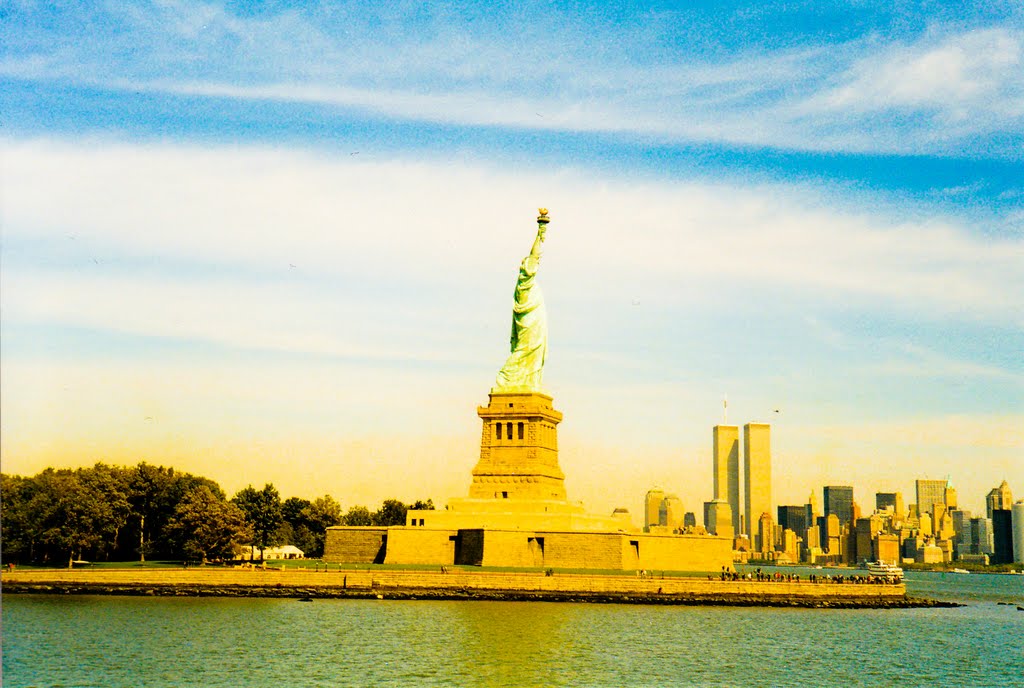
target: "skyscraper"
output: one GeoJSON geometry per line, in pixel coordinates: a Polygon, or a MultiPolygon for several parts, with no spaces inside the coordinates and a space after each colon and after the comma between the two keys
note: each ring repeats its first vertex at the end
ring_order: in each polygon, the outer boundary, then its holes
{"type": "Polygon", "coordinates": [[[1004,479],[1001,484],[989,492],[986,499],[987,518],[992,519],[993,510],[1000,509],[1010,510],[1012,507],[1012,494],[1007,482],[1004,479]]]}
{"type": "Polygon", "coordinates": [[[821,516],[817,498],[813,490],[812,490],[809,495],[805,508],[805,520],[808,531],[812,528],[816,527],[818,517],[821,516]]]}
{"type": "Polygon", "coordinates": [[[954,542],[954,550],[958,558],[964,554],[972,554],[972,539],[971,512],[964,510],[954,509],[949,512],[952,516],[954,530],[956,534],[954,542]]]}
{"type": "Polygon", "coordinates": [[[820,546],[823,551],[832,555],[839,555],[842,553],[841,546],[841,524],[836,514],[830,514],[818,518],[817,524],[819,532],[820,546]]]}
{"type": "Polygon", "coordinates": [[[824,516],[835,515],[839,522],[841,528],[845,525],[853,523],[853,486],[824,486],[823,493],[824,516]]]}
{"type": "Polygon", "coordinates": [[[1013,549],[1014,555],[1013,559],[1015,563],[1024,563],[1024,500],[1020,500],[1013,504],[1011,510],[1012,532],[1013,549]]]}
{"type": "Polygon", "coordinates": [[[990,560],[991,564],[1003,564],[1012,563],[1014,558],[1013,546],[1012,513],[1011,509],[993,509],[992,514],[993,544],[993,553],[990,560]]]}
{"type": "Polygon", "coordinates": [[[682,529],[685,512],[681,499],[673,493],[665,496],[659,508],[659,524],[664,525],[673,530],[682,529]]]}
{"type": "Polygon", "coordinates": [[[989,518],[981,517],[971,519],[972,554],[993,554],[992,522],[989,518]]]}
{"type": "Polygon", "coordinates": [[[945,505],[947,510],[954,509],[958,507],[957,493],[952,484],[947,481],[947,485],[945,489],[945,505]]]}
{"type": "Polygon", "coordinates": [[[946,480],[933,480],[926,479],[922,480],[915,480],[915,486],[918,510],[919,514],[930,513],[934,513],[934,504],[945,505],[946,501],[945,497],[947,482],[946,480]]]}
{"type": "Polygon", "coordinates": [[[901,492],[884,493],[880,492],[876,494],[876,511],[883,511],[888,507],[892,508],[895,522],[902,522],[906,517],[906,513],[903,498],[901,492]]]}
{"type": "Polygon", "coordinates": [[[648,491],[645,497],[644,508],[644,522],[643,527],[646,532],[650,526],[656,526],[661,525],[660,519],[661,513],[661,505],[664,498],[664,492],[656,488],[648,491]]]}
{"type": "Polygon", "coordinates": [[[738,529],[740,521],[739,439],[739,431],[738,426],[718,425],[713,427],[713,453],[714,501],[727,501],[731,510],[731,526],[738,529]]]}
{"type": "Polygon", "coordinates": [[[806,507],[801,505],[796,506],[777,506],[778,520],[778,525],[785,529],[789,529],[799,538],[806,541],[807,520],[806,515],[806,507]]]}
{"type": "MultiPolygon", "coordinates": [[[[771,470],[770,425],[762,423],[749,423],[744,426],[744,476],[745,498],[745,524],[750,529],[755,531],[762,513],[772,514],[771,497],[771,470]]],[[[757,537],[757,533],[752,533],[752,543],[754,551],[762,551],[762,544],[757,537]]]]}

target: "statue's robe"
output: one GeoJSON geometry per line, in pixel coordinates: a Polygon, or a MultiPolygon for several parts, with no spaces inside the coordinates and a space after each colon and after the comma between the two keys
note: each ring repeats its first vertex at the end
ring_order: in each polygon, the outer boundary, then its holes
{"type": "Polygon", "coordinates": [[[547,320],[543,294],[536,280],[540,256],[532,254],[522,261],[515,290],[510,343],[511,353],[497,376],[495,391],[541,391],[543,367],[545,362],[547,349],[547,320]]]}

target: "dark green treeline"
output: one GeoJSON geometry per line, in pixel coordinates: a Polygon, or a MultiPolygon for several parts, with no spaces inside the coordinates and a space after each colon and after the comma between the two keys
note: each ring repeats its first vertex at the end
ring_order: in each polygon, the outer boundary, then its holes
{"type": "Polygon", "coordinates": [[[272,483],[260,489],[248,486],[229,499],[215,480],[141,462],[132,468],[102,464],[73,470],[48,468],[32,477],[0,474],[0,543],[4,563],[27,563],[69,566],[76,560],[98,561],[163,560],[203,561],[234,558],[244,544],[258,549],[289,543],[304,551],[307,557],[322,556],[327,527],[335,525],[404,525],[407,508],[434,509],[431,499],[408,506],[397,500],[387,499],[375,513],[364,506],[353,506],[344,514],[339,503],[329,494],[311,501],[293,496],[283,500],[272,483]]]}

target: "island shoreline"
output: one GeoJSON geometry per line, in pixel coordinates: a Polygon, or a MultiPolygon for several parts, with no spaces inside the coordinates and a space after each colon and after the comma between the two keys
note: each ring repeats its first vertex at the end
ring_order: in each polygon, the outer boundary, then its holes
{"type": "Polygon", "coordinates": [[[637,577],[616,575],[520,572],[363,570],[357,569],[327,572],[223,569],[158,569],[143,571],[121,570],[62,570],[5,572],[2,577],[2,594],[107,595],[137,596],[326,599],[461,600],[571,602],[703,606],[762,607],[824,609],[885,609],[963,606],[955,603],[908,597],[903,584],[837,582],[726,580],[691,577],[637,577]]]}

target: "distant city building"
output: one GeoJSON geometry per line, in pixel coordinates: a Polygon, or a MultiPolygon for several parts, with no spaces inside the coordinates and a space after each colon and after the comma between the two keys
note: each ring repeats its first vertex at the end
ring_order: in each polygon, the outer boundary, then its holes
{"type": "Polygon", "coordinates": [[[1012,534],[1014,558],[1014,563],[1024,563],[1024,499],[1013,504],[1011,511],[1012,530],[1012,534]]]}
{"type": "Polygon", "coordinates": [[[890,507],[894,515],[895,522],[902,522],[906,517],[906,511],[904,506],[903,495],[899,492],[890,492],[886,493],[880,492],[876,494],[876,510],[881,512],[890,507]]]}
{"type": "Polygon", "coordinates": [[[789,529],[782,530],[781,545],[781,549],[783,556],[776,557],[780,560],[783,560],[789,563],[798,563],[800,554],[798,547],[798,538],[796,533],[789,529]]]}
{"type": "Polygon", "coordinates": [[[896,564],[900,563],[900,549],[899,536],[894,534],[881,534],[876,537],[873,542],[873,560],[896,564]]]}
{"type": "Polygon", "coordinates": [[[679,497],[674,494],[670,494],[665,496],[659,509],[659,524],[666,526],[673,530],[678,530],[684,527],[684,517],[685,513],[682,501],[679,497]]]}
{"type": "Polygon", "coordinates": [[[1011,509],[993,509],[992,514],[993,546],[993,553],[991,559],[991,564],[1005,564],[1012,563],[1014,559],[1013,544],[1012,513],[1011,509]]]}
{"type": "Polygon", "coordinates": [[[644,503],[644,521],[643,526],[645,531],[652,526],[664,525],[660,521],[661,515],[662,502],[665,496],[662,490],[655,488],[647,492],[644,503]]]}
{"type": "Polygon", "coordinates": [[[919,530],[922,536],[929,537],[933,536],[934,532],[933,527],[933,521],[931,515],[928,513],[922,513],[919,517],[919,530]]]}
{"type": "MultiPolygon", "coordinates": [[[[821,551],[821,546],[820,529],[818,525],[814,525],[807,529],[807,536],[805,544],[805,548],[809,551],[815,551],[813,550],[821,551]]],[[[822,517],[817,517],[819,521],[822,517]]]]}
{"type": "Polygon", "coordinates": [[[945,506],[945,496],[947,480],[933,480],[925,479],[923,480],[915,480],[915,488],[919,515],[926,513],[934,514],[934,505],[937,504],[945,506]]]}
{"type": "Polygon", "coordinates": [[[971,553],[979,555],[990,555],[994,553],[993,544],[993,538],[992,523],[991,519],[983,517],[971,518],[971,553]]]}
{"type": "Polygon", "coordinates": [[[821,517],[821,511],[814,491],[812,490],[809,495],[807,503],[805,506],[805,519],[808,530],[816,525],[818,517],[821,517]]]}
{"type": "Polygon", "coordinates": [[[945,505],[948,510],[958,508],[957,493],[954,487],[947,481],[947,485],[945,489],[945,505]]]}
{"type": "Polygon", "coordinates": [[[696,528],[697,524],[695,512],[685,512],[682,524],[683,528],[696,528]]]}
{"type": "Polygon", "coordinates": [[[875,541],[878,535],[882,532],[884,521],[880,515],[873,515],[869,517],[859,518],[856,521],[854,542],[855,546],[852,558],[853,561],[869,561],[877,558],[875,552],[876,548],[875,541]]]}
{"type": "Polygon", "coordinates": [[[986,502],[987,518],[993,519],[993,511],[997,509],[1003,509],[1008,510],[1012,509],[1013,500],[1011,491],[1007,482],[1004,480],[1000,485],[989,492],[986,498],[986,502]]]}
{"type": "Polygon", "coordinates": [[[723,500],[714,500],[709,502],[704,502],[704,524],[707,531],[722,537],[734,537],[734,530],[732,524],[732,510],[730,504],[723,500]]]}
{"type": "Polygon", "coordinates": [[[854,517],[853,508],[853,486],[824,486],[823,493],[824,516],[835,515],[842,526],[852,523],[854,517]]]}
{"type": "Polygon", "coordinates": [[[955,535],[954,540],[954,551],[957,557],[967,554],[972,554],[972,538],[971,513],[965,510],[955,509],[949,512],[952,518],[955,535]]]}
{"type": "Polygon", "coordinates": [[[842,554],[841,537],[842,528],[837,514],[829,514],[818,518],[818,527],[821,549],[827,554],[834,555],[838,555],[842,554]]]}
{"type": "Polygon", "coordinates": [[[777,506],[778,524],[782,529],[787,529],[792,530],[797,537],[805,540],[807,527],[806,506],[777,506]]]}
{"type": "Polygon", "coordinates": [[[713,501],[724,501],[728,503],[732,512],[730,522],[731,527],[738,528],[740,524],[741,509],[740,504],[739,426],[718,425],[713,427],[713,501]]]}
{"type": "Polygon", "coordinates": [[[766,511],[761,514],[758,519],[758,529],[756,542],[760,544],[760,548],[755,550],[767,555],[774,551],[775,529],[775,525],[770,513],[766,511]]]}
{"type": "MultiPolygon", "coordinates": [[[[745,498],[745,522],[748,527],[755,527],[762,513],[768,513],[770,520],[772,511],[771,498],[771,470],[770,425],[762,423],[749,423],[744,426],[744,476],[745,498]]],[[[763,544],[755,537],[752,543],[754,551],[763,551],[763,544]]]]}

